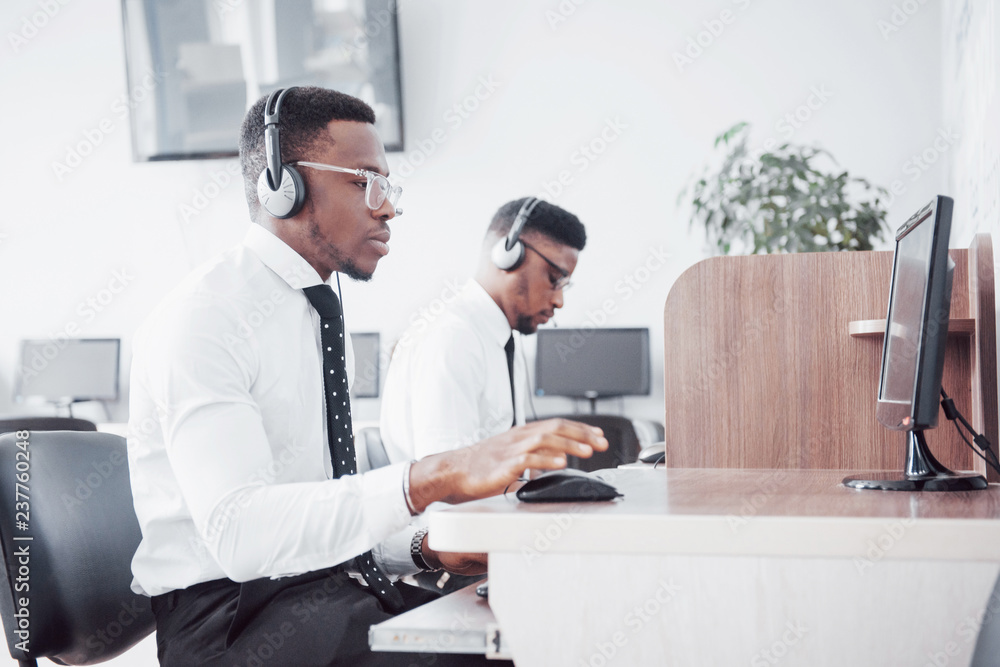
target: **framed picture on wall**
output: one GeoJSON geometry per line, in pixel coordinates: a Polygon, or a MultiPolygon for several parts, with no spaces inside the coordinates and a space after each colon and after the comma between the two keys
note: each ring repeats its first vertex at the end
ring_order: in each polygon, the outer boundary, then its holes
{"type": "Polygon", "coordinates": [[[133,0],[122,0],[129,111],[134,161],[175,160],[230,157],[238,155],[238,127],[252,102],[280,87],[310,85],[332,88],[359,97],[375,108],[376,125],[388,151],[403,149],[403,130],[397,10],[396,0],[133,0]]]}

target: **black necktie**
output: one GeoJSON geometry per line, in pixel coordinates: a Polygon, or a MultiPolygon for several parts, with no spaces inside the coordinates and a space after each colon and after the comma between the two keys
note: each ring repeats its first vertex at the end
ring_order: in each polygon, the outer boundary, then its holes
{"type": "MultiPolygon", "coordinates": [[[[342,310],[337,296],[329,285],[323,284],[303,289],[306,296],[319,315],[323,361],[323,374],[326,410],[328,442],[335,478],[357,473],[346,366],[346,351],[342,310]]],[[[374,562],[372,552],[368,551],[355,559],[355,564],[377,598],[393,613],[401,611],[404,603],[400,593],[374,562]]]]}
{"type": "Polygon", "coordinates": [[[512,333],[504,348],[506,356],[510,382],[513,416],[512,426],[516,426],[516,403],[514,385],[514,356],[515,344],[513,335],[512,333]]]}

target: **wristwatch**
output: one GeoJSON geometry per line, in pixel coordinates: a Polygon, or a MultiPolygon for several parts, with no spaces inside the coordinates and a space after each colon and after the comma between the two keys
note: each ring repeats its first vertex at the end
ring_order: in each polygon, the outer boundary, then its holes
{"type": "Polygon", "coordinates": [[[428,565],[422,553],[422,541],[429,531],[425,528],[417,531],[412,538],[410,547],[411,557],[415,565],[423,571],[437,571],[441,568],[433,568],[428,565]]]}

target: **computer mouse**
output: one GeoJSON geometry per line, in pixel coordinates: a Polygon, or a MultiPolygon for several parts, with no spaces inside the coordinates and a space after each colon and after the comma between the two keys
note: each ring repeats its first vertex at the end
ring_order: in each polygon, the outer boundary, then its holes
{"type": "Polygon", "coordinates": [[[524,502],[562,502],[605,501],[624,496],[614,486],[584,472],[573,469],[560,469],[546,472],[524,484],[516,493],[518,499],[524,502]]]}
{"type": "Polygon", "coordinates": [[[638,456],[638,461],[645,463],[658,463],[665,460],[665,442],[659,442],[648,446],[642,449],[638,456]]]}

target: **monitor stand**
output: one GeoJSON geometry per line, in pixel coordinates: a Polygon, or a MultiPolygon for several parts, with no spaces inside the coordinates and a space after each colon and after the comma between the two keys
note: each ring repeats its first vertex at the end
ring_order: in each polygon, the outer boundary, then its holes
{"type": "Polygon", "coordinates": [[[843,484],[852,488],[899,491],[965,491],[986,489],[988,486],[984,476],[973,473],[957,473],[950,470],[937,461],[929,449],[922,430],[907,431],[907,451],[905,473],[877,480],[848,477],[843,480],[843,484]]]}

